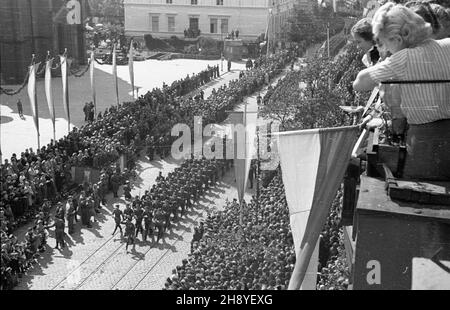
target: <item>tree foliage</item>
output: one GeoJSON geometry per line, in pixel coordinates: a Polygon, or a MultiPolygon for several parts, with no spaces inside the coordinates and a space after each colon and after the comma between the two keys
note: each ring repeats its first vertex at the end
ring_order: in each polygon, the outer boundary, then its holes
{"type": "Polygon", "coordinates": [[[327,7],[318,7],[316,4],[313,8],[312,12],[305,11],[299,7],[295,8],[293,15],[289,18],[286,30],[290,41],[299,43],[302,42],[307,46],[324,41],[327,36],[327,23],[330,28],[330,35],[334,35],[343,29],[345,22],[341,17],[334,14],[332,9],[327,7]]]}
{"type": "Polygon", "coordinates": [[[124,0],[88,0],[92,11],[92,15],[94,16],[103,18],[106,22],[117,23],[123,22],[124,18],[124,0]]]}
{"type": "Polygon", "coordinates": [[[300,70],[291,72],[272,90],[266,95],[260,114],[264,117],[280,121],[282,130],[318,128],[340,126],[349,124],[350,118],[338,106],[343,105],[365,105],[369,95],[356,96],[352,88],[352,84],[357,74],[363,67],[361,60],[362,52],[358,50],[354,44],[348,44],[345,52],[335,60],[331,61],[325,58],[308,58],[300,70]]]}

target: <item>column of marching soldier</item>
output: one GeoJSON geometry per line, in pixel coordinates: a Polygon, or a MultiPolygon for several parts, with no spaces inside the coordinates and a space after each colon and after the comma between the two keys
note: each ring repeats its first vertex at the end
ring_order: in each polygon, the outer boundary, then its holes
{"type": "Polygon", "coordinates": [[[126,251],[129,245],[135,245],[135,240],[141,232],[143,242],[146,242],[148,237],[152,237],[152,242],[158,243],[160,239],[164,239],[164,233],[171,228],[171,224],[179,220],[200,198],[209,188],[214,186],[223,175],[229,170],[232,165],[232,161],[228,160],[209,160],[205,158],[195,159],[192,157],[165,177],[160,172],[153,187],[143,195],[132,197],[130,184],[127,181],[124,187],[124,195],[127,202],[125,210],[120,210],[120,205],[115,205],[113,213],[115,224],[113,235],[119,230],[122,237],[126,237],[126,251]],[[125,234],[123,234],[122,225],[125,224],[125,234]]]}

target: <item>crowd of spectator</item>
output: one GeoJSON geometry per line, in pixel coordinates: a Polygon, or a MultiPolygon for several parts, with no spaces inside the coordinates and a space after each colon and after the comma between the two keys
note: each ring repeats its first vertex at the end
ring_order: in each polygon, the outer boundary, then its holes
{"type": "MultiPolygon", "coordinates": [[[[171,290],[184,290],[189,289],[206,290],[282,290],[287,289],[296,260],[289,220],[289,213],[280,171],[278,172],[267,187],[262,189],[259,202],[254,198],[248,203],[244,204],[243,222],[245,226],[240,226],[240,206],[236,199],[227,203],[222,211],[217,211],[209,215],[205,221],[195,228],[192,243],[192,250],[187,259],[182,259],[182,264],[176,267],[166,281],[164,289],[171,290]]],[[[331,209],[329,216],[320,236],[320,248],[317,289],[346,289],[348,284],[348,270],[346,265],[343,242],[341,236],[342,232],[339,223],[342,200],[342,194],[340,190],[331,209]]]]}
{"type": "Polygon", "coordinates": [[[221,289],[225,290],[248,289],[266,290],[281,289],[286,289],[295,263],[295,255],[289,221],[289,214],[286,202],[283,185],[280,176],[276,176],[267,187],[261,191],[260,202],[253,199],[243,207],[243,228],[240,224],[240,204],[235,200],[227,203],[222,211],[217,211],[209,215],[203,224],[196,228],[193,242],[192,251],[188,258],[183,260],[181,265],[176,267],[166,281],[165,289],[173,290],[196,289],[221,289]]]}

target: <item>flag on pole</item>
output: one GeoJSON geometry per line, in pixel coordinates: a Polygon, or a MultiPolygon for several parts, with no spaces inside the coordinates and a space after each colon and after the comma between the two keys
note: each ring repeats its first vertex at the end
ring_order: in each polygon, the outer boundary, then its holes
{"type": "Polygon", "coordinates": [[[115,88],[116,94],[117,105],[119,105],[119,97],[118,86],[117,71],[116,52],[116,44],[114,44],[113,47],[112,61],[113,71],[113,75],[115,88]]]}
{"type": "Polygon", "coordinates": [[[37,131],[39,137],[39,121],[37,100],[36,93],[36,69],[38,68],[39,64],[32,64],[29,68],[29,72],[28,85],[27,89],[32,111],[34,123],[37,131]]]}
{"type": "Polygon", "coordinates": [[[94,51],[91,52],[90,65],[90,76],[91,84],[92,96],[94,107],[94,115],[97,115],[96,106],[96,99],[95,80],[94,72],[95,68],[95,64],[94,51]]]}
{"type": "Polygon", "coordinates": [[[320,233],[326,220],[332,202],[340,185],[348,164],[352,150],[357,138],[358,126],[346,127],[306,130],[278,133],[279,139],[279,149],[283,179],[290,216],[290,221],[296,254],[296,264],[289,285],[289,289],[315,289],[317,270],[318,242],[320,233]]]}
{"type": "Polygon", "coordinates": [[[55,132],[55,111],[52,94],[52,89],[51,70],[53,62],[53,59],[49,59],[46,63],[45,78],[45,92],[48,106],[49,110],[50,117],[52,121],[53,127],[53,132],[55,132]]]}
{"type": "Polygon", "coordinates": [[[132,95],[134,99],[134,89],[135,91],[134,82],[134,52],[133,45],[133,41],[132,39],[130,43],[129,56],[129,67],[130,79],[132,90],[132,95]]]}
{"type": "Polygon", "coordinates": [[[63,103],[64,109],[68,123],[68,127],[70,132],[70,113],[69,104],[68,75],[69,65],[67,56],[65,54],[61,56],[60,55],[61,67],[62,86],[63,92],[63,103]]]}

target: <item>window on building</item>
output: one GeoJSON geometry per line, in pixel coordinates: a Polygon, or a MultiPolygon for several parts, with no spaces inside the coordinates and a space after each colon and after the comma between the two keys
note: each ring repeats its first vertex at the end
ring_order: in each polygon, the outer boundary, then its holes
{"type": "Polygon", "coordinates": [[[228,19],[221,19],[221,33],[226,34],[228,33],[228,19]]]}
{"type": "Polygon", "coordinates": [[[218,31],[218,19],[216,18],[211,18],[210,23],[210,33],[217,33],[218,31]]]}
{"type": "Polygon", "coordinates": [[[199,19],[197,18],[190,18],[189,28],[192,30],[198,30],[199,28],[199,19]]]}
{"type": "Polygon", "coordinates": [[[223,5],[223,0],[216,0],[216,5],[223,5]]]}
{"type": "Polygon", "coordinates": [[[151,16],[152,32],[159,32],[159,16],[151,16]]]}
{"type": "Polygon", "coordinates": [[[166,4],[172,4],[172,1],[174,0],[166,0],[166,4]]]}
{"type": "Polygon", "coordinates": [[[171,32],[175,32],[175,16],[168,16],[168,31],[171,32]]]}
{"type": "Polygon", "coordinates": [[[197,5],[198,4],[198,0],[191,0],[191,5],[197,5]]]}

